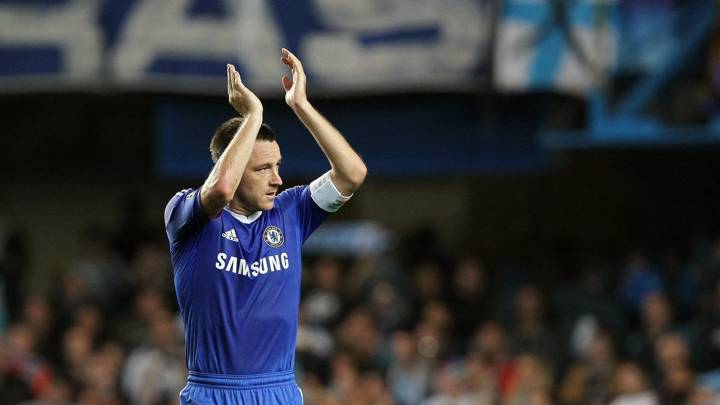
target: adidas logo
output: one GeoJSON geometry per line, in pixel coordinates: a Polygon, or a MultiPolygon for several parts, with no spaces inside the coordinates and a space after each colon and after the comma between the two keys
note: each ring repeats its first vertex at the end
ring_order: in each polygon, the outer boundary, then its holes
{"type": "Polygon", "coordinates": [[[239,240],[236,233],[235,229],[231,229],[227,231],[226,231],[221,234],[221,236],[229,240],[234,242],[238,242],[239,240]]]}

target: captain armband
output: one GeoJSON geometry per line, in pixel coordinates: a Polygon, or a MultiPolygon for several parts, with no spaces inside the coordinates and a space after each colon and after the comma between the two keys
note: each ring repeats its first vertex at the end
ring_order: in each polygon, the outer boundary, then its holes
{"type": "Polygon", "coordinates": [[[352,194],[348,196],[343,196],[337,189],[333,183],[330,174],[330,170],[312,182],[309,186],[312,200],[322,209],[331,213],[335,212],[352,197],[352,194]]]}

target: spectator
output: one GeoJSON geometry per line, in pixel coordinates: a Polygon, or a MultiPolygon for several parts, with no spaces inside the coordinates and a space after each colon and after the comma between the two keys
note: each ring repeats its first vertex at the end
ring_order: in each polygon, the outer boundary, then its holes
{"type": "Polygon", "coordinates": [[[634,253],[628,259],[624,271],[622,286],[623,297],[627,307],[631,310],[637,310],[644,301],[647,294],[662,291],[664,286],[658,271],[651,266],[647,258],[639,253],[634,253]]]}
{"type": "Polygon", "coordinates": [[[63,335],[63,342],[62,367],[66,374],[73,383],[83,381],[84,375],[84,369],[92,357],[93,343],[92,331],[77,325],[66,330],[63,335]]]}
{"type": "Polygon", "coordinates": [[[503,405],[519,405],[535,403],[546,403],[549,397],[552,384],[550,369],[544,365],[540,357],[534,354],[529,353],[517,356],[514,361],[515,367],[515,372],[514,377],[509,384],[509,388],[503,399],[503,405]]]}
{"type": "Polygon", "coordinates": [[[430,260],[417,263],[411,272],[413,279],[413,291],[415,295],[415,309],[419,310],[424,303],[433,300],[442,300],[445,298],[444,281],[439,263],[430,260]]]}
{"type": "Polygon", "coordinates": [[[602,330],[595,333],[589,346],[581,355],[582,357],[568,368],[559,388],[559,403],[567,405],[595,405],[608,404],[610,397],[609,391],[616,366],[616,361],[610,334],[602,330]]]}
{"type": "Polygon", "coordinates": [[[486,321],[477,328],[470,346],[470,355],[486,366],[493,377],[492,379],[497,387],[497,392],[499,396],[503,396],[507,394],[510,389],[510,382],[514,376],[515,370],[514,365],[507,350],[506,335],[500,324],[494,321],[486,321]]]}
{"type": "Polygon", "coordinates": [[[475,400],[477,404],[494,404],[498,402],[499,397],[498,382],[496,373],[492,365],[482,360],[478,356],[470,355],[465,358],[465,364],[467,375],[467,389],[471,397],[475,400]]]}
{"type": "Polygon", "coordinates": [[[625,345],[628,356],[635,361],[640,363],[645,368],[651,368],[653,364],[653,356],[655,340],[664,333],[671,331],[673,327],[672,314],[672,310],[669,302],[666,297],[662,292],[656,291],[645,295],[640,308],[641,324],[641,329],[632,333],[626,338],[625,345]]]}
{"type": "Polygon", "coordinates": [[[29,329],[36,343],[37,352],[47,359],[51,359],[56,357],[57,353],[54,352],[54,345],[52,341],[55,326],[53,314],[45,297],[39,294],[32,294],[27,297],[23,305],[22,316],[22,321],[29,329]]]}
{"type": "Polygon", "coordinates": [[[313,266],[311,271],[314,281],[314,285],[304,298],[302,306],[306,321],[313,324],[325,327],[334,326],[339,319],[340,314],[342,310],[342,300],[340,294],[340,277],[341,269],[338,261],[328,257],[319,259],[313,266]]]}
{"type": "Polygon", "coordinates": [[[543,361],[548,362],[557,358],[555,348],[555,338],[546,324],[544,300],[541,292],[537,287],[527,286],[519,289],[515,296],[513,319],[509,332],[509,343],[510,351],[514,354],[532,353],[540,357],[543,361]]]}
{"type": "Polygon", "coordinates": [[[379,281],[371,286],[368,308],[377,322],[379,328],[383,334],[391,333],[406,322],[409,317],[410,309],[407,300],[395,285],[389,281],[379,281]]]}
{"type": "Polygon", "coordinates": [[[366,367],[383,369],[387,366],[388,358],[383,338],[377,328],[373,319],[368,311],[362,308],[358,308],[351,312],[338,327],[337,332],[337,339],[338,347],[352,358],[354,363],[366,367]]]}
{"type": "Polygon", "coordinates": [[[360,385],[362,389],[361,393],[362,397],[355,398],[350,402],[358,404],[394,405],[394,402],[392,396],[381,373],[376,370],[369,370],[361,374],[360,385]]]}
{"type": "Polygon", "coordinates": [[[85,230],[80,241],[81,248],[78,257],[71,265],[70,272],[75,274],[83,281],[88,298],[99,303],[107,309],[113,309],[115,293],[127,283],[127,276],[128,272],[125,265],[109,243],[107,232],[99,226],[92,225],[85,230]]]}
{"type": "Polygon", "coordinates": [[[658,397],[654,391],[648,385],[646,376],[638,365],[634,363],[623,363],[619,365],[613,378],[612,391],[613,400],[610,405],[658,405],[658,397]]]}
{"type": "Polygon", "coordinates": [[[482,403],[478,403],[473,393],[466,390],[466,386],[465,382],[466,376],[462,363],[458,362],[451,362],[442,366],[435,375],[434,394],[428,399],[421,404],[426,405],[486,405],[482,403]]]}
{"type": "Polygon", "coordinates": [[[693,332],[691,339],[693,343],[691,346],[692,350],[692,358],[695,359],[701,371],[709,371],[720,365],[720,339],[717,338],[720,336],[720,277],[712,283],[712,292],[707,310],[699,316],[691,321],[691,329],[693,332]]]}
{"type": "Polygon", "coordinates": [[[122,398],[119,389],[120,372],[122,368],[124,357],[123,349],[116,343],[108,340],[99,350],[93,352],[90,356],[87,364],[83,372],[84,390],[88,396],[90,391],[99,397],[108,402],[121,402],[122,398]]]}
{"type": "Polygon", "coordinates": [[[684,338],[679,333],[666,333],[657,338],[655,345],[655,350],[656,368],[659,373],[658,377],[660,390],[660,394],[663,404],[685,404],[689,398],[693,387],[694,379],[689,360],[689,350],[684,338]]]}
{"type": "Polygon", "coordinates": [[[319,376],[323,374],[335,346],[333,336],[324,328],[311,324],[306,321],[306,317],[302,307],[299,316],[298,331],[296,343],[296,357],[298,364],[303,372],[313,373],[319,376]]]}
{"type": "Polygon", "coordinates": [[[452,293],[450,297],[450,305],[452,317],[455,321],[454,327],[456,337],[466,341],[471,336],[474,327],[494,312],[491,297],[489,292],[486,272],[480,261],[473,257],[466,257],[459,262],[452,277],[452,293]]]}
{"type": "Polygon", "coordinates": [[[134,288],[151,289],[160,291],[164,291],[171,282],[170,278],[172,273],[168,255],[164,246],[154,242],[147,242],[139,244],[132,260],[132,272],[135,284],[134,288]]]}
{"type": "Polygon", "coordinates": [[[348,353],[341,352],[334,355],[331,365],[331,377],[328,392],[328,399],[336,401],[336,403],[347,403],[353,398],[361,397],[359,382],[359,372],[352,359],[348,353]]]}
{"type": "Polygon", "coordinates": [[[25,231],[14,224],[12,208],[4,201],[0,201],[0,298],[4,294],[4,299],[0,304],[0,321],[6,318],[0,325],[0,331],[4,330],[8,322],[16,321],[20,315],[22,303],[22,294],[25,288],[24,281],[28,273],[28,268],[30,257],[29,245],[25,231]]]}
{"type": "Polygon", "coordinates": [[[1,371],[15,381],[12,389],[22,391],[20,386],[26,387],[31,398],[43,398],[51,392],[53,385],[54,374],[50,365],[35,352],[37,342],[30,327],[24,324],[14,324],[9,328],[4,345],[4,353],[6,357],[3,365],[5,369],[1,371]]]}
{"type": "Polygon", "coordinates": [[[392,393],[399,405],[405,405],[418,404],[425,398],[428,391],[430,379],[432,372],[430,365],[426,360],[419,356],[417,349],[418,343],[416,338],[412,332],[406,331],[398,331],[392,335],[392,349],[393,355],[387,375],[387,379],[392,393]]]}
{"type": "Polygon", "coordinates": [[[111,332],[120,337],[122,343],[128,346],[135,347],[150,340],[150,323],[158,314],[169,310],[163,294],[158,290],[151,288],[143,288],[135,293],[133,300],[132,311],[125,312],[124,316],[117,321],[117,328],[111,332]]]}
{"type": "Polygon", "coordinates": [[[122,383],[123,391],[133,404],[146,404],[165,403],[175,398],[185,384],[186,374],[183,358],[183,346],[175,326],[175,321],[169,312],[160,311],[150,320],[151,338],[149,342],[133,350],[129,355],[122,374],[122,383]]]}

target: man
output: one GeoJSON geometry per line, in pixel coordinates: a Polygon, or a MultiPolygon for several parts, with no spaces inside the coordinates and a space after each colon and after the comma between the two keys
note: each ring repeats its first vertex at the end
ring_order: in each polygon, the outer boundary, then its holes
{"type": "Polygon", "coordinates": [[[291,71],[292,78],[282,77],[286,102],[311,133],[329,161],[331,169],[307,186],[298,186],[277,194],[282,182],[279,172],[281,160],[280,149],[270,128],[262,123],[263,108],[261,102],[242,82],[238,73],[231,64],[227,68],[229,102],[241,116],[224,123],[216,132],[211,142],[211,150],[215,166],[199,190],[182,190],[169,201],[164,214],[173,265],[176,294],[185,325],[186,359],[189,372],[188,383],[180,394],[181,403],[302,404],[302,395],[294,380],[294,356],[300,294],[301,265],[300,246],[328,215],[341,207],[364,181],[366,168],[362,160],[334,127],[311,106],[306,95],[306,79],[300,59],[283,48],[281,60],[291,71]]]}

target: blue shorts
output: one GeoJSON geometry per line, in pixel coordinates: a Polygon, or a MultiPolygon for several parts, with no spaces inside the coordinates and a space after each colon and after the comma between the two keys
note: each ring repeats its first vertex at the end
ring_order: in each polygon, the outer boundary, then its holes
{"type": "Polygon", "coordinates": [[[296,383],[293,371],[283,372],[246,375],[227,375],[200,373],[190,371],[187,384],[180,393],[180,405],[209,404],[224,404],[263,405],[270,404],[299,405],[303,403],[302,394],[296,383]]]}

